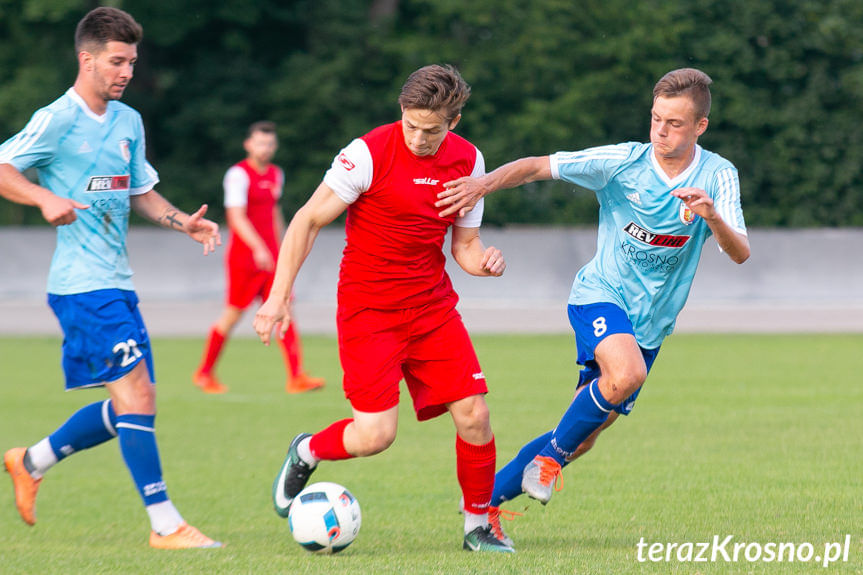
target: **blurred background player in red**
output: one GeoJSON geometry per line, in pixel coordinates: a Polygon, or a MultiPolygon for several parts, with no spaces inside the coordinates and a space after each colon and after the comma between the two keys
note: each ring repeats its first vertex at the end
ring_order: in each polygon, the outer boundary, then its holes
{"type": "MultiPolygon", "coordinates": [[[[229,389],[216,378],[215,367],[226,342],[245,310],[256,298],[266,299],[272,285],[279,241],[285,231],[285,223],[278,201],[281,196],[284,180],[284,171],[271,162],[278,147],[275,123],[260,121],[251,125],[243,144],[247,155],[246,159],[232,166],[226,173],[223,181],[225,210],[230,233],[230,240],[226,258],[227,284],[226,305],[222,314],[210,330],[201,363],[193,377],[194,384],[207,393],[224,393],[229,389]]],[[[293,319],[280,341],[287,372],[286,393],[298,393],[323,387],[324,379],[310,377],[303,371],[301,342],[293,319]]]]}

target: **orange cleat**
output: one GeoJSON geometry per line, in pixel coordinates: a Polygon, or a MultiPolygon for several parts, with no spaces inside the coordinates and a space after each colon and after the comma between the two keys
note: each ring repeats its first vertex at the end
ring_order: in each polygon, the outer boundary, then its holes
{"type": "Polygon", "coordinates": [[[213,374],[197,371],[193,376],[193,383],[205,393],[218,394],[226,393],[228,391],[228,387],[222,384],[213,374]]]}
{"type": "Polygon", "coordinates": [[[150,546],[157,549],[180,549],[203,548],[220,548],[224,545],[204,535],[197,529],[183,522],[175,532],[164,536],[160,535],[154,531],[151,531],[149,542],[150,546]]]}
{"type": "Polygon", "coordinates": [[[8,450],[4,456],[4,465],[12,479],[15,496],[15,503],[22,520],[29,525],[34,525],[36,521],[35,506],[37,492],[42,479],[34,479],[25,468],[23,461],[26,450],[23,446],[8,450]]]}
{"type": "Polygon", "coordinates": [[[295,394],[320,389],[325,386],[325,380],[322,378],[311,377],[304,373],[300,373],[297,377],[292,378],[286,383],[285,388],[286,393],[295,394]]]}

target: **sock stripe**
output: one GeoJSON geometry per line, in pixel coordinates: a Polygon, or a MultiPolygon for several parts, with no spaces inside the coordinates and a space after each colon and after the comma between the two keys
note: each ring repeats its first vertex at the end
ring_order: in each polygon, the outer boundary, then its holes
{"type": "Polygon", "coordinates": [[[610,413],[611,409],[604,406],[609,403],[603,398],[601,398],[601,394],[598,389],[598,380],[594,380],[588,387],[591,397],[597,408],[606,413],[610,413]],[[597,398],[597,394],[600,394],[601,401],[597,398]],[[597,388],[595,394],[594,390],[595,385],[597,388]]]}
{"type": "Polygon", "coordinates": [[[119,430],[119,428],[131,429],[141,431],[154,433],[155,431],[154,427],[149,427],[141,425],[134,424],[126,422],[118,422],[116,426],[119,430]]]}
{"type": "Polygon", "coordinates": [[[112,425],[109,411],[111,406],[110,399],[103,401],[101,410],[102,420],[106,430],[113,436],[116,437],[117,436],[117,432],[116,428],[112,425]]]}

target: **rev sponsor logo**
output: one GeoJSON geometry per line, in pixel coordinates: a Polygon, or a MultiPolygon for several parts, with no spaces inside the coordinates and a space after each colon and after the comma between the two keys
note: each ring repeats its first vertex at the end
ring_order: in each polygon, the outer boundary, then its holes
{"type": "Polygon", "coordinates": [[[130,179],[129,175],[120,175],[118,176],[91,176],[89,180],[85,191],[90,192],[101,192],[128,191],[130,179]]]}
{"type": "Polygon", "coordinates": [[[657,234],[641,227],[633,222],[628,223],[623,229],[628,235],[645,244],[658,247],[680,248],[684,246],[691,236],[681,236],[657,234]]]}

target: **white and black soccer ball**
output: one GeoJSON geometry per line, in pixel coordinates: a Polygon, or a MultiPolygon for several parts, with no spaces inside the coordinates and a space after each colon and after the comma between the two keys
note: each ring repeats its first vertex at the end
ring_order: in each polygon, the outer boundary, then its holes
{"type": "Polygon", "coordinates": [[[351,544],[358,534],[361,524],[361,513],[358,501],[345,487],[331,482],[319,482],[308,486],[299,493],[291,503],[288,516],[290,529],[294,538],[302,547],[311,552],[323,554],[337,553],[351,544]]]}

